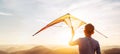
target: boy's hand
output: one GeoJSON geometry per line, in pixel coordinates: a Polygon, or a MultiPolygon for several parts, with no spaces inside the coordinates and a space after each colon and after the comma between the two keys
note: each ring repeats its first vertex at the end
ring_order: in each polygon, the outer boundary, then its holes
{"type": "Polygon", "coordinates": [[[70,41],[69,44],[71,46],[75,45],[74,44],[74,42],[70,41]]]}

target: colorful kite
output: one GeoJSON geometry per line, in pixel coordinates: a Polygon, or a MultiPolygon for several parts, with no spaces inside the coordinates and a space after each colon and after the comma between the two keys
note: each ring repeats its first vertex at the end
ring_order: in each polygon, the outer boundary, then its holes
{"type": "Polygon", "coordinates": [[[74,31],[82,25],[87,24],[85,22],[77,18],[76,18],[68,13],[66,14],[65,15],[58,18],[47,25],[41,29],[32,36],[34,36],[45,29],[51,26],[60,22],[64,22],[70,27],[72,32],[72,36],[74,36],[74,31]]]}
{"type": "MultiPolygon", "coordinates": [[[[51,26],[61,22],[65,22],[71,29],[72,33],[72,40],[76,29],[80,27],[82,25],[87,24],[87,23],[73,16],[68,13],[64,15],[51,22],[37,32],[32,36],[34,36],[45,29],[51,26]]],[[[106,37],[106,36],[96,30],[95,31],[102,35],[106,37]]]]}

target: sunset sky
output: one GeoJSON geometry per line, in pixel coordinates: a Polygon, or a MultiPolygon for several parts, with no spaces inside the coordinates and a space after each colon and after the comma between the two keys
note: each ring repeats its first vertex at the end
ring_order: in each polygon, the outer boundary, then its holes
{"type": "MultiPolygon", "coordinates": [[[[42,45],[47,44],[68,44],[69,41],[71,37],[71,32],[69,28],[64,24],[66,23],[61,23],[57,25],[51,27],[45,30],[33,37],[32,35],[50,22],[67,13],[69,13],[74,16],[86,22],[91,23],[95,26],[96,29],[107,36],[109,37],[107,38],[106,38],[99,34],[95,32],[95,33],[93,36],[93,38],[99,41],[101,45],[120,45],[120,0],[0,0],[0,44],[44,44],[42,45]]],[[[82,37],[84,36],[82,33],[82,29],[79,29],[76,33],[75,37],[77,37],[76,40],[78,37],[82,37]]]]}

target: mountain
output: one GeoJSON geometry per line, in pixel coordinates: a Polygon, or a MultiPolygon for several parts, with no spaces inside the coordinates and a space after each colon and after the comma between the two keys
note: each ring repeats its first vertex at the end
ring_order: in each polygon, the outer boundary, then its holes
{"type": "Polygon", "coordinates": [[[47,48],[43,46],[38,46],[34,47],[28,50],[23,50],[10,53],[11,54],[54,54],[52,50],[47,48]]]}

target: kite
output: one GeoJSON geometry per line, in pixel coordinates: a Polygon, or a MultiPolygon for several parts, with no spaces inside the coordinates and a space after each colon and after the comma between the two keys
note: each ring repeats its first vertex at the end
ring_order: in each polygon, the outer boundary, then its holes
{"type": "MultiPolygon", "coordinates": [[[[41,29],[32,36],[34,36],[40,32],[51,26],[61,22],[65,22],[67,26],[68,25],[71,29],[72,36],[72,40],[76,29],[83,25],[87,24],[87,23],[75,17],[68,13],[60,17],[55,20],[54,20],[41,29]]],[[[94,30],[97,32],[105,37],[106,37],[106,36],[99,32],[100,31],[94,30]]]]}
{"type": "Polygon", "coordinates": [[[34,36],[45,29],[51,26],[61,22],[65,22],[71,29],[72,33],[72,36],[74,36],[74,31],[82,25],[86,24],[87,23],[83,21],[77,18],[76,18],[68,13],[66,14],[63,16],[62,16],[51,22],[47,25],[41,29],[32,36],[34,36]]]}

